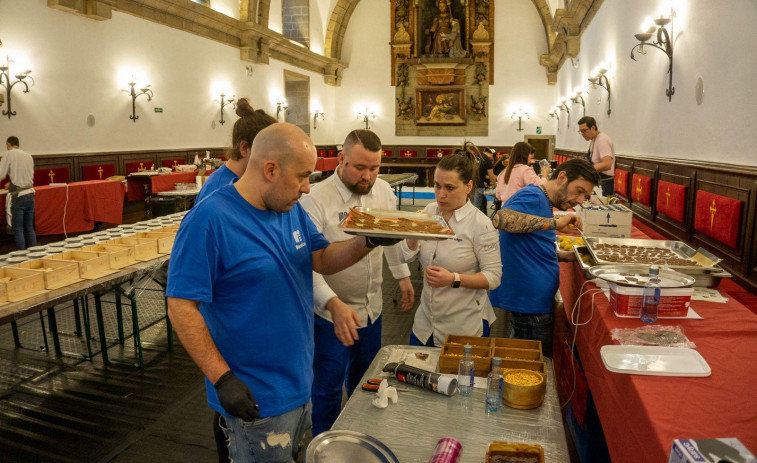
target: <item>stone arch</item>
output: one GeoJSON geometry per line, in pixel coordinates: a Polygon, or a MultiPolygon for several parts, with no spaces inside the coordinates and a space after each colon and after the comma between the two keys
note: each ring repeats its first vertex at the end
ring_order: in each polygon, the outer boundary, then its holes
{"type": "Polygon", "coordinates": [[[269,13],[271,0],[258,0],[257,15],[255,21],[256,23],[268,29],[269,19],[269,13]]]}
{"type": "Polygon", "coordinates": [[[553,19],[550,12],[550,8],[547,0],[532,0],[532,2],[536,8],[543,24],[548,47],[547,54],[551,50],[554,43],[555,35],[552,30],[552,25],[553,19]]]}
{"type": "Polygon", "coordinates": [[[338,0],[331,14],[327,28],[325,43],[325,51],[326,57],[340,60],[342,47],[343,42],[348,23],[353,12],[360,0],[338,0]]]}

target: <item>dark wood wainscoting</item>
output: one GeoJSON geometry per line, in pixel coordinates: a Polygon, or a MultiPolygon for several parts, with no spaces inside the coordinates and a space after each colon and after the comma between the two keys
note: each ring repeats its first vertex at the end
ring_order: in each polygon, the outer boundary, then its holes
{"type": "MultiPolygon", "coordinates": [[[[735,276],[736,280],[753,292],[757,292],[757,207],[757,167],[710,163],[623,154],[616,157],[616,168],[628,171],[631,176],[635,173],[652,177],[652,191],[649,207],[634,200],[633,188],[629,185],[628,197],[622,197],[630,206],[637,218],[659,232],[674,239],[686,242],[695,247],[701,247],[724,259],[721,265],[735,276]],[[695,229],[697,191],[710,193],[741,202],[740,219],[731,226],[738,229],[738,239],[735,247],[729,245],[695,229]],[[683,220],[677,220],[656,210],[657,187],[660,181],[686,186],[685,204],[683,208],[683,220]]],[[[583,157],[584,153],[558,149],[555,154],[571,157],[583,157]]]]}

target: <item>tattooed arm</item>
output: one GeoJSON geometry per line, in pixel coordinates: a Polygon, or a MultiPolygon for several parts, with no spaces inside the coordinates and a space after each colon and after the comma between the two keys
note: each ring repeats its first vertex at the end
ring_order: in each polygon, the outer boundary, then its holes
{"type": "Polygon", "coordinates": [[[501,209],[494,217],[492,221],[495,228],[513,233],[527,233],[544,230],[558,230],[562,232],[569,233],[576,231],[570,227],[571,224],[578,228],[582,228],[582,221],[576,214],[567,214],[559,219],[549,218],[526,214],[509,209],[501,209]]]}

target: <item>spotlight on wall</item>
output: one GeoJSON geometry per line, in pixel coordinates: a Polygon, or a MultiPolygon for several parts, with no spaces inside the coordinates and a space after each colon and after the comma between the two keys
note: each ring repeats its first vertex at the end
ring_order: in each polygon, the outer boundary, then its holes
{"type": "Polygon", "coordinates": [[[317,121],[319,118],[324,121],[325,117],[325,116],[322,110],[316,109],[313,112],[313,126],[314,130],[317,129],[317,121]]]}
{"type": "Polygon", "coordinates": [[[139,96],[146,95],[148,99],[147,101],[150,102],[154,94],[150,88],[150,84],[148,84],[143,87],[139,89],[139,92],[135,91],[135,87],[136,83],[134,78],[131,79],[133,80],[127,84],[130,86],[130,95],[132,99],[132,114],[129,118],[135,123],[139,116],[136,115],[136,100],[139,96]]]}
{"type": "Polygon", "coordinates": [[[556,119],[557,120],[558,128],[558,132],[559,130],[559,119],[560,121],[559,114],[559,108],[556,106],[554,106],[550,109],[549,116],[556,119]]]}
{"type": "Polygon", "coordinates": [[[523,107],[519,107],[517,112],[513,111],[511,115],[511,119],[518,119],[518,127],[515,131],[523,131],[522,124],[522,120],[523,118],[530,119],[530,116],[528,112],[524,112],[522,108],[523,107]]]}
{"type": "Polygon", "coordinates": [[[562,111],[563,110],[567,112],[567,125],[569,128],[570,124],[570,109],[567,103],[567,98],[563,96],[563,97],[560,98],[560,101],[557,107],[562,111]]]}
{"type": "Polygon", "coordinates": [[[286,120],[286,114],[288,113],[287,108],[288,108],[288,104],[285,100],[281,100],[276,102],[276,119],[279,120],[280,118],[280,114],[281,112],[285,112],[284,116],[286,120]]]}
{"type": "Polygon", "coordinates": [[[222,126],[225,122],[224,117],[224,108],[230,105],[234,108],[236,108],[236,103],[233,97],[236,95],[232,95],[232,98],[225,100],[225,94],[221,92],[220,97],[220,109],[221,117],[219,121],[222,126]]]}
{"type": "Polygon", "coordinates": [[[635,38],[640,41],[632,48],[630,58],[635,61],[634,50],[638,49],[638,53],[643,55],[646,54],[645,45],[653,47],[660,50],[666,54],[669,59],[669,65],[668,69],[669,79],[669,85],[666,91],[666,95],[671,102],[675,89],[672,84],[673,76],[673,43],[672,39],[673,33],[673,20],[675,17],[675,11],[671,8],[669,17],[665,17],[665,14],[660,14],[659,17],[653,20],[646,18],[641,27],[641,32],[635,34],[635,38]],[[648,41],[654,36],[656,31],[656,38],[654,42],[648,43],[648,41]],[[670,23],[670,33],[668,33],[666,26],[670,23]]]}
{"type": "MultiPolygon", "coordinates": [[[[14,61],[7,57],[4,64],[0,63],[0,85],[6,89],[7,110],[2,110],[2,115],[6,116],[10,119],[12,116],[16,115],[16,111],[12,111],[11,102],[11,93],[14,86],[20,83],[24,88],[23,93],[29,93],[29,88],[28,81],[31,81],[33,87],[34,83],[34,79],[30,76],[31,70],[26,70],[19,73],[14,76],[14,80],[11,80],[12,73],[10,69],[10,66],[14,61]]],[[[0,105],[2,102],[2,98],[0,95],[0,105]]],[[[2,46],[1,41],[0,46],[2,46]]]]}
{"type": "Polygon", "coordinates": [[[357,119],[362,119],[365,124],[365,129],[370,129],[369,124],[369,119],[375,119],[375,114],[367,108],[366,107],[364,111],[359,111],[357,115],[357,119]]]}
{"type": "Polygon", "coordinates": [[[611,90],[609,80],[607,77],[607,69],[606,64],[602,63],[594,70],[588,80],[590,82],[592,90],[598,87],[602,87],[607,91],[608,95],[608,108],[607,113],[609,117],[611,113],[611,90]]]}
{"type": "Polygon", "coordinates": [[[581,105],[583,110],[583,115],[584,117],[586,112],[585,101],[583,97],[584,91],[584,90],[579,88],[575,90],[574,91],[574,92],[570,99],[572,103],[581,105]]]}

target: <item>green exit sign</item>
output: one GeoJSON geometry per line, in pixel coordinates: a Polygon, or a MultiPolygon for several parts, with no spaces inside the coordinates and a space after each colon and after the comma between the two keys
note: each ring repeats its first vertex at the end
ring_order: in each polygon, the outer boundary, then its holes
{"type": "Polygon", "coordinates": [[[536,134],[541,134],[542,132],[542,128],[541,126],[537,126],[536,129],[536,134]]]}
{"type": "Polygon", "coordinates": [[[155,107],[154,110],[155,113],[161,113],[163,112],[163,108],[155,107]]]}

